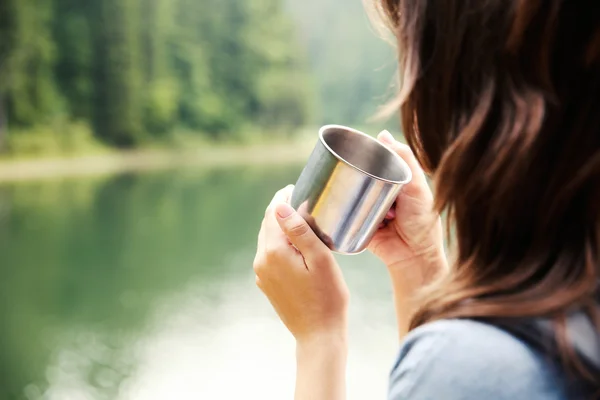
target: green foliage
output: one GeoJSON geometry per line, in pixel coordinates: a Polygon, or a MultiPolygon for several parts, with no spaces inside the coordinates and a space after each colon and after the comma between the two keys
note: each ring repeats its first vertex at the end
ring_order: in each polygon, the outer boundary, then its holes
{"type": "Polygon", "coordinates": [[[227,141],[245,142],[280,134],[318,123],[335,123],[363,125],[385,99],[394,71],[395,61],[392,49],[371,31],[361,0],[302,1],[282,0],[4,0],[0,2],[0,147],[11,152],[24,148],[28,154],[47,143],[52,154],[55,150],[45,138],[49,135],[61,136],[60,126],[78,121],[92,128],[95,139],[111,146],[130,147],[148,143],[227,141]],[[6,136],[26,135],[31,130],[29,137],[15,138],[6,136]]]}
{"type": "Polygon", "coordinates": [[[41,156],[85,153],[101,150],[103,147],[94,136],[90,126],[84,122],[76,122],[56,120],[52,124],[31,126],[26,129],[18,128],[11,132],[7,139],[6,150],[9,155],[22,156],[41,156]]]}
{"type": "Polygon", "coordinates": [[[140,82],[138,22],[138,4],[136,0],[101,0],[96,6],[97,15],[94,21],[94,44],[97,75],[94,80],[96,97],[94,124],[98,133],[106,138],[109,143],[124,147],[130,147],[139,142],[141,133],[141,123],[140,82]]]}
{"type": "Polygon", "coordinates": [[[308,116],[314,114],[310,104],[305,99],[312,97],[313,93],[310,86],[306,85],[308,78],[306,75],[300,72],[294,77],[290,78],[289,74],[276,72],[271,74],[265,75],[260,78],[257,87],[257,96],[260,100],[260,121],[264,126],[293,128],[303,126],[306,122],[308,116]]]}
{"type": "Polygon", "coordinates": [[[92,101],[94,94],[94,83],[92,79],[92,73],[94,65],[93,31],[89,20],[95,11],[90,6],[90,0],[55,0],[55,15],[61,17],[55,17],[53,21],[53,34],[57,49],[57,54],[55,68],[55,78],[58,86],[67,103],[66,113],[75,119],[91,120],[93,115],[92,101]]]}
{"type": "Polygon", "coordinates": [[[177,121],[177,103],[179,94],[176,83],[173,79],[165,78],[162,80],[158,80],[148,83],[144,107],[144,118],[146,129],[151,133],[155,135],[162,136],[167,132],[171,132],[177,121]]]}
{"type": "Polygon", "coordinates": [[[7,65],[5,81],[2,87],[10,108],[9,121],[19,126],[30,126],[41,120],[53,116],[58,112],[60,105],[53,75],[53,64],[55,60],[55,45],[50,34],[50,22],[53,17],[52,3],[48,2],[39,2],[32,0],[12,0],[11,14],[10,28],[12,36],[10,48],[7,55],[7,65]]]}
{"type": "Polygon", "coordinates": [[[4,94],[6,92],[10,78],[8,74],[11,71],[14,57],[17,38],[17,25],[14,17],[16,14],[15,9],[17,0],[5,0],[0,3],[0,89],[0,93],[4,94]]]}
{"type": "Polygon", "coordinates": [[[254,64],[260,66],[254,72],[257,76],[252,92],[259,114],[264,125],[274,127],[301,126],[312,119],[313,111],[312,104],[306,100],[314,97],[312,81],[303,68],[303,60],[307,57],[296,47],[291,47],[285,38],[292,37],[295,29],[291,21],[278,17],[281,10],[280,0],[266,0],[258,3],[248,3],[251,11],[250,15],[255,18],[248,26],[254,28],[244,33],[243,38],[244,42],[256,60],[254,64]]]}
{"type": "Polygon", "coordinates": [[[120,147],[134,147],[147,140],[162,139],[181,129],[212,140],[241,139],[247,131],[276,131],[282,127],[307,125],[314,114],[312,82],[307,70],[306,57],[298,48],[294,24],[279,0],[21,0],[3,0],[0,8],[0,142],[2,138],[3,121],[8,120],[9,150],[23,149],[28,153],[36,153],[41,145],[51,147],[62,140],[48,140],[53,134],[60,138],[61,132],[51,130],[67,121],[82,121],[93,128],[94,136],[105,143],[120,147]]]}

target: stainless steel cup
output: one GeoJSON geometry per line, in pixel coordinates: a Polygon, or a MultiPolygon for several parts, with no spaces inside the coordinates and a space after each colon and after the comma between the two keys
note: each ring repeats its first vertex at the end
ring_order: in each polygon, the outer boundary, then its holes
{"type": "Polygon", "coordinates": [[[328,125],[320,129],[318,142],[297,182],[292,195],[291,204],[306,220],[323,242],[334,252],[345,254],[357,254],[365,250],[397,197],[401,187],[411,181],[411,171],[407,164],[396,153],[373,138],[361,132],[344,126],[328,125]]]}

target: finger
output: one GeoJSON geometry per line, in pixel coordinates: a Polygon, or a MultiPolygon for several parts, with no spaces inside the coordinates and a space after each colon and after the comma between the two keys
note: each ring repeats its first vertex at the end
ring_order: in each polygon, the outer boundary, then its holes
{"type": "Polygon", "coordinates": [[[281,252],[284,249],[289,248],[291,254],[297,252],[290,244],[289,240],[278,224],[275,211],[275,206],[278,204],[286,204],[294,187],[290,185],[276,193],[267,210],[263,223],[263,229],[262,250],[265,254],[276,249],[281,252]]]}
{"type": "Polygon", "coordinates": [[[266,251],[269,246],[274,246],[278,244],[278,242],[285,241],[287,242],[287,238],[278,225],[274,215],[274,208],[276,204],[283,203],[288,203],[294,188],[294,185],[289,185],[277,192],[276,192],[265,212],[265,217],[262,224],[262,250],[266,251]]]}
{"type": "Polygon", "coordinates": [[[320,264],[325,257],[330,257],[330,250],[323,243],[313,231],[303,217],[289,205],[285,203],[276,204],[276,218],[282,232],[286,235],[289,240],[300,252],[307,261],[307,268],[312,263],[320,264]]]}
{"type": "Polygon", "coordinates": [[[258,275],[258,270],[259,266],[263,264],[264,256],[265,258],[266,240],[266,233],[265,220],[263,219],[260,230],[258,236],[257,250],[254,259],[253,266],[254,270],[258,275]]]}
{"type": "Polygon", "coordinates": [[[385,130],[378,135],[378,140],[389,147],[399,155],[403,158],[404,161],[408,164],[410,168],[413,173],[413,178],[421,178],[425,179],[425,175],[424,172],[409,146],[396,140],[389,131],[385,130]]]}
{"type": "Polygon", "coordinates": [[[295,188],[295,185],[292,185],[290,184],[283,189],[283,195],[285,199],[285,202],[289,204],[291,200],[292,195],[295,188]]]}
{"type": "Polygon", "coordinates": [[[385,145],[390,145],[396,141],[392,134],[387,130],[383,130],[378,134],[377,139],[382,143],[387,144],[385,145]]]}
{"type": "Polygon", "coordinates": [[[275,213],[275,208],[277,204],[287,203],[291,195],[291,191],[293,191],[293,185],[289,185],[284,188],[276,192],[276,193],[269,204],[265,212],[265,216],[263,222],[265,244],[271,241],[273,236],[285,236],[281,231],[276,220],[275,213]]]}
{"type": "Polygon", "coordinates": [[[293,192],[294,186],[295,185],[289,185],[284,188],[278,191],[274,196],[267,208],[267,212],[273,209],[276,204],[283,203],[288,203],[290,199],[293,192]]]}
{"type": "Polygon", "coordinates": [[[390,209],[387,213],[385,217],[385,220],[392,220],[396,218],[396,202],[394,202],[394,203],[390,209]]]}
{"type": "Polygon", "coordinates": [[[378,140],[400,156],[408,165],[412,173],[412,181],[403,188],[403,192],[408,195],[429,200],[433,197],[424,172],[409,146],[394,139],[390,132],[384,129],[378,136],[378,140]]]}
{"type": "Polygon", "coordinates": [[[257,253],[261,253],[264,251],[265,247],[265,240],[266,232],[265,219],[263,219],[261,223],[260,232],[259,230],[258,238],[257,249],[257,253]]]}

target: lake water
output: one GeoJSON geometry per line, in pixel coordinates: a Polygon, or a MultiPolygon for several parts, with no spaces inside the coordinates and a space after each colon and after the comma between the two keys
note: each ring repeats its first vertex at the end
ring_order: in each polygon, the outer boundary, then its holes
{"type": "MultiPolygon", "coordinates": [[[[258,167],[212,170],[185,169],[104,177],[17,183],[0,185],[0,399],[104,400],[292,399],[295,368],[294,342],[254,283],[252,267],[257,230],[265,208],[275,191],[296,179],[300,166],[282,168],[258,167]]],[[[390,285],[384,268],[368,254],[339,258],[351,291],[351,347],[348,371],[349,399],[385,398],[387,379],[397,348],[397,343],[390,285]]]]}

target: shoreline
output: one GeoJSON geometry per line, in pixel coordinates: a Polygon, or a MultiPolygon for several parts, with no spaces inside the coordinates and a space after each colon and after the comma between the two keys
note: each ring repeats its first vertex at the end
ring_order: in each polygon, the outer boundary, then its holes
{"type": "Polygon", "coordinates": [[[53,157],[34,159],[0,160],[0,183],[4,183],[59,178],[66,178],[116,174],[125,172],[162,170],[183,167],[204,167],[208,168],[247,165],[282,165],[296,162],[300,163],[306,161],[314,145],[312,141],[239,146],[212,146],[191,150],[158,150],[144,149],[128,151],[114,152],[96,155],[87,155],[71,157],[53,157]]]}

